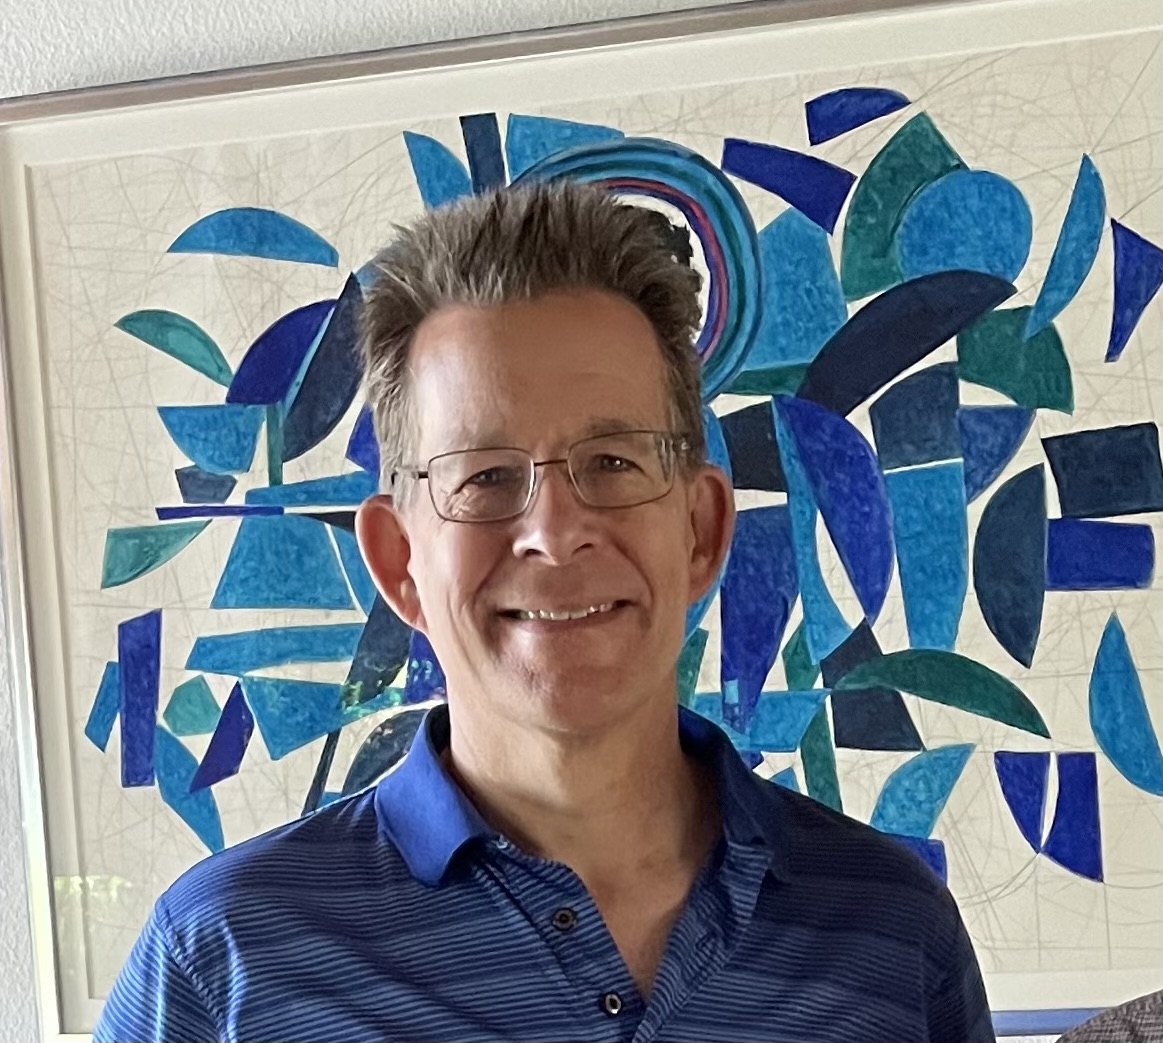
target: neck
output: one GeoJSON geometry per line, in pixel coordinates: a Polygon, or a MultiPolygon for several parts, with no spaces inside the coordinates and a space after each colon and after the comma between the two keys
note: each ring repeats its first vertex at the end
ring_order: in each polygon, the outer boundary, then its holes
{"type": "Polygon", "coordinates": [[[453,775],[490,824],[529,853],[571,866],[594,895],[623,893],[657,873],[693,880],[719,832],[718,802],[712,778],[680,748],[675,701],[668,697],[646,701],[616,725],[585,735],[548,732],[478,715],[450,699],[451,743],[447,761],[453,775]]]}

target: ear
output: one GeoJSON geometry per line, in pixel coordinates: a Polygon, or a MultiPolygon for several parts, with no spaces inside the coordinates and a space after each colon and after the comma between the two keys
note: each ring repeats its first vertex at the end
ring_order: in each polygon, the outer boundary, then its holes
{"type": "Polygon", "coordinates": [[[693,604],[710,589],[718,576],[727,555],[734,533],[735,511],[733,487],[722,469],[705,464],[690,481],[689,499],[691,534],[689,603],[693,604]]]}
{"type": "Polygon", "coordinates": [[[355,530],[361,553],[378,591],[400,619],[412,628],[425,631],[425,623],[417,589],[410,572],[411,544],[402,518],[391,496],[378,494],[364,501],[356,511],[355,530]]]}

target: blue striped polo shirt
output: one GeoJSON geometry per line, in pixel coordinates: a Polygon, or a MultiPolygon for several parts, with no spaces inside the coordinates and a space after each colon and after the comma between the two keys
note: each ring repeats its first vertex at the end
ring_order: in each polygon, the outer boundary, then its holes
{"type": "Polygon", "coordinates": [[[212,857],[190,869],[162,896],[108,998],[94,1035],[96,1041],[549,1040],[598,1041],[989,1041],[994,1037],[978,965],[953,900],[936,876],[899,842],[754,775],[718,728],[686,710],[679,711],[683,749],[712,767],[718,779],[724,830],[672,932],[648,998],[640,995],[583,883],[567,866],[530,856],[489,827],[444,769],[439,754],[449,741],[447,708],[431,710],[408,757],[378,785],[212,857]]]}

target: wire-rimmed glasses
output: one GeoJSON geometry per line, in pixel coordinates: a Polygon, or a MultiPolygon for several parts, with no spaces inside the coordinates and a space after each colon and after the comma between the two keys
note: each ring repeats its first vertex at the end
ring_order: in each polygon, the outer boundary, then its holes
{"type": "Polygon", "coordinates": [[[600,509],[615,509],[642,505],[664,497],[673,487],[678,457],[690,447],[685,436],[663,431],[631,430],[588,437],[572,444],[564,457],[536,461],[526,450],[508,447],[472,449],[441,454],[430,459],[426,468],[401,468],[392,475],[392,489],[396,488],[401,477],[427,480],[433,506],[439,517],[453,522],[480,523],[507,520],[521,515],[529,506],[536,492],[538,469],[551,465],[564,465],[573,489],[581,503],[600,509]]]}

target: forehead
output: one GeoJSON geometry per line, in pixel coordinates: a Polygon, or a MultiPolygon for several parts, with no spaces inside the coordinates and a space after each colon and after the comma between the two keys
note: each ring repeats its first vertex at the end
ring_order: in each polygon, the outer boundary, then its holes
{"type": "Polygon", "coordinates": [[[430,454],[483,445],[515,445],[532,450],[565,443],[604,425],[660,429],[668,427],[666,370],[653,328],[643,313],[629,301],[601,290],[548,294],[535,299],[492,306],[450,306],[431,315],[418,327],[409,359],[410,394],[422,452],[430,454]]]}

